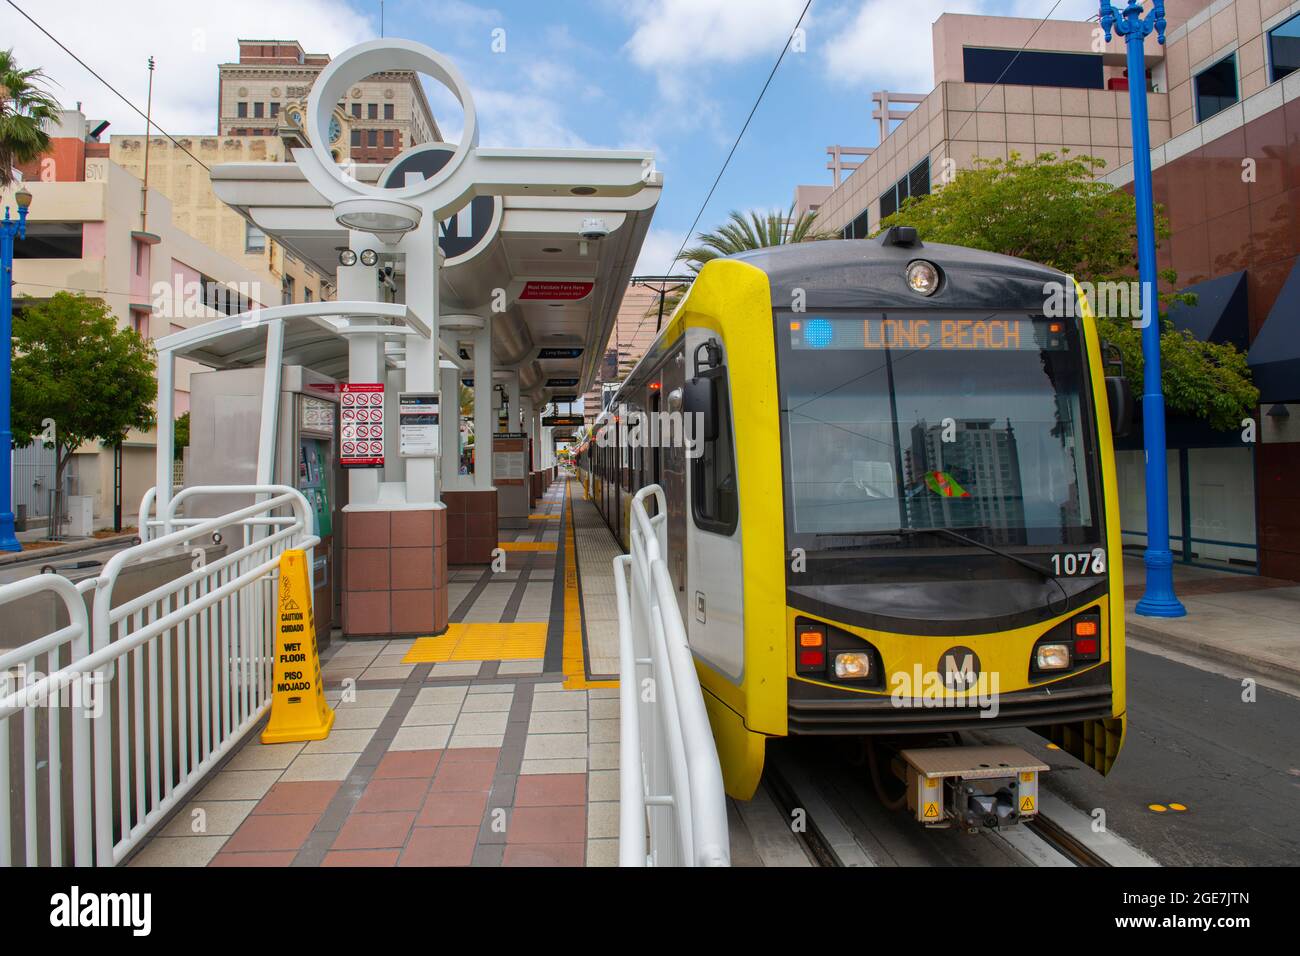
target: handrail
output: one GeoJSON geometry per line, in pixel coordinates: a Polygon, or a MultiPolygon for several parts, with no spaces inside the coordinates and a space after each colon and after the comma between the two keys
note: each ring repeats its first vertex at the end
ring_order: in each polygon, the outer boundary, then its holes
{"type": "Polygon", "coordinates": [[[39,575],[0,587],[0,606],[45,592],[61,600],[69,622],[19,647],[0,652],[0,865],[113,865],[125,859],[160,821],[206,780],[207,775],[263,716],[270,702],[277,569],[281,553],[294,547],[311,553],[320,540],[312,531],[313,512],[302,492],[284,485],[200,486],[185,489],[177,498],[234,493],[253,494],[262,500],[223,515],[200,519],[174,518],[175,498],[159,521],[150,521],[151,491],[141,500],[142,543],[112,554],[98,576],[74,584],[58,574],[39,575]],[[114,590],[122,572],[146,559],[178,557],[191,562],[162,583],[114,606],[114,590]],[[196,545],[221,528],[240,528],[243,534],[211,559],[196,545]],[[71,740],[72,819],[65,821],[63,782],[69,778],[64,739],[71,740]],[[177,529],[148,540],[147,528],[169,521],[177,529]],[[10,670],[22,670],[22,686],[13,687],[10,670]],[[11,809],[23,826],[10,831],[11,809]],[[11,739],[19,744],[11,761],[11,739]]]}
{"type": "Polygon", "coordinates": [[[653,484],[638,491],[630,503],[630,553],[613,560],[620,631],[620,706],[621,722],[620,779],[620,865],[726,866],[730,863],[726,801],[719,761],[689,643],[666,563],[667,502],[662,488],[653,484]],[[655,517],[648,516],[645,501],[652,496],[657,504],[655,517]]]}

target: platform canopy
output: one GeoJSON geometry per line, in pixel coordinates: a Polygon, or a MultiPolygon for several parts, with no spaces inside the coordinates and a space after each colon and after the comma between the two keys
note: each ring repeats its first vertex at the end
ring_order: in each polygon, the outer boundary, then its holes
{"type": "MultiPolygon", "coordinates": [[[[582,186],[567,190],[539,189],[539,195],[497,197],[484,194],[473,202],[474,234],[489,233],[469,254],[455,254],[453,246],[439,271],[443,345],[458,353],[456,325],[447,316],[505,306],[491,315],[494,366],[518,370],[520,391],[542,401],[560,394],[581,394],[595,381],[600,360],[643,243],[661,190],[661,176],[651,168],[642,189],[630,196],[584,195],[582,186]],[[604,233],[603,238],[581,238],[586,235],[604,233]]],[[[213,168],[213,188],[222,200],[297,256],[327,275],[336,275],[341,250],[348,248],[349,237],[328,203],[310,184],[297,164],[233,163],[213,168]]],[[[640,153],[597,150],[529,150],[548,171],[563,163],[573,167],[576,183],[593,168],[649,163],[640,153]]],[[[378,165],[361,165],[350,168],[357,181],[374,185],[391,180],[402,171],[378,165]]],[[[440,235],[466,239],[472,221],[463,213],[440,226],[440,235]]]]}
{"type": "MultiPolygon", "coordinates": [[[[267,327],[273,322],[283,322],[282,363],[307,367],[330,377],[346,379],[348,371],[348,336],[363,327],[353,325],[351,319],[368,319],[380,324],[386,341],[390,366],[399,366],[407,336],[416,335],[428,339],[430,327],[405,304],[331,301],[260,308],[205,323],[155,340],[159,355],[188,359],[217,370],[264,365],[267,355],[267,327]]],[[[374,332],[373,324],[364,331],[374,332]]]]}

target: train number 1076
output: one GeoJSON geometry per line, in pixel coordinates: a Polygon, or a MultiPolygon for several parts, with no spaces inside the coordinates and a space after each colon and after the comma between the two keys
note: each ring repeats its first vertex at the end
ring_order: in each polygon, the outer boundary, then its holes
{"type": "Polygon", "coordinates": [[[1055,575],[1075,576],[1092,575],[1100,575],[1106,573],[1106,558],[1104,548],[1094,548],[1091,552],[1074,552],[1051,555],[1052,570],[1055,575]]]}

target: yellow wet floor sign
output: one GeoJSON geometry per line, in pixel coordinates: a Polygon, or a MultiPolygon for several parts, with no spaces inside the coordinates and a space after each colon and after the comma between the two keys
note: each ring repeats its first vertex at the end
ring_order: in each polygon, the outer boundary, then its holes
{"type": "Polygon", "coordinates": [[[303,550],[287,550],[280,556],[280,574],[274,656],[271,717],[260,738],[263,744],[318,740],[326,739],[336,716],[325,700],[315,631],[307,561],[303,550]]]}

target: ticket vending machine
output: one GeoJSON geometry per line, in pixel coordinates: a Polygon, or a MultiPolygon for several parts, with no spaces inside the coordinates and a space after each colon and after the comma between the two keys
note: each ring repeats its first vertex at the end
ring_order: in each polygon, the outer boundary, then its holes
{"type": "MultiPolygon", "coordinates": [[[[313,531],[322,541],[314,550],[313,589],[318,640],[327,645],[332,621],[337,618],[341,592],[338,581],[341,553],[333,528],[346,500],[347,483],[337,462],[337,381],[303,366],[287,365],[282,367],[273,481],[300,489],[313,510],[313,531]]],[[[191,433],[185,473],[185,485],[252,484],[256,482],[264,370],[259,367],[196,372],[191,377],[191,433]]],[[[227,513],[252,502],[252,496],[224,496],[199,499],[186,512],[195,516],[227,513]]]]}

